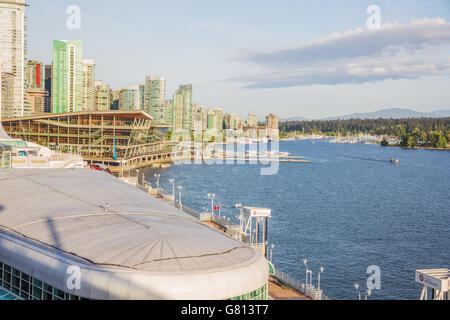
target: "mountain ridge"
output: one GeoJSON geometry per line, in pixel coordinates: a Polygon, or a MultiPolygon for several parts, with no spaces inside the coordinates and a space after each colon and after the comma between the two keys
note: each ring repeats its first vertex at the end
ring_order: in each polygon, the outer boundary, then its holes
{"type": "Polygon", "coordinates": [[[280,119],[280,122],[293,121],[302,121],[325,120],[338,120],[361,119],[377,119],[381,118],[390,119],[413,118],[439,118],[450,117],[450,109],[439,110],[431,112],[421,112],[410,109],[404,108],[391,108],[387,109],[381,109],[373,112],[361,113],[355,113],[346,115],[331,117],[327,117],[319,119],[311,119],[303,117],[293,117],[282,119],[280,119]]]}

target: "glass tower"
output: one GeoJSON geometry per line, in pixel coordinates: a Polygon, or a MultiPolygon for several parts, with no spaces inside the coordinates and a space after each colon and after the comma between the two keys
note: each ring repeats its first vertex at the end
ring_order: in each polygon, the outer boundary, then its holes
{"type": "Polygon", "coordinates": [[[81,40],[72,41],[58,40],[53,41],[53,66],[52,89],[52,113],[78,112],[83,110],[82,104],[83,86],[83,44],[81,40]]]}

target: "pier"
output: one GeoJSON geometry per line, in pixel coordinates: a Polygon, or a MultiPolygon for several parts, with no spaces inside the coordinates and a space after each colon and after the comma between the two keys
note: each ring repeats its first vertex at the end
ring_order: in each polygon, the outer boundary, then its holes
{"type": "MultiPolygon", "coordinates": [[[[268,221],[271,216],[271,210],[264,208],[246,207],[240,204],[235,207],[241,211],[239,218],[240,224],[233,224],[230,219],[216,214],[213,209],[211,212],[199,212],[182,204],[180,199],[176,202],[175,185],[173,187],[173,193],[169,194],[165,192],[160,188],[153,189],[150,182],[145,180],[143,174],[138,173],[138,177],[121,178],[125,181],[135,186],[141,190],[179,209],[212,228],[218,229],[233,239],[238,240],[260,252],[267,259],[269,259],[269,249],[267,245],[268,236],[267,232],[268,221]]],[[[314,287],[311,282],[306,284],[275,268],[271,261],[268,260],[270,272],[270,277],[268,287],[268,293],[269,299],[276,300],[331,300],[319,289],[314,287]]],[[[181,188],[179,191],[181,196],[181,188]]]]}

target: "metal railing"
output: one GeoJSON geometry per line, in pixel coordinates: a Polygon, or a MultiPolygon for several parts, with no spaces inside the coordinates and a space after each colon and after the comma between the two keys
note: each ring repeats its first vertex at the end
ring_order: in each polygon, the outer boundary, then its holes
{"type": "MultiPolygon", "coordinates": [[[[248,237],[240,232],[240,225],[230,224],[230,220],[223,217],[220,217],[210,212],[199,212],[191,208],[184,205],[180,205],[180,203],[174,200],[174,196],[165,192],[161,189],[157,189],[157,195],[163,199],[172,202],[175,207],[195,218],[201,221],[211,221],[226,229],[225,233],[237,240],[247,244],[253,247],[257,250],[260,250],[262,246],[266,249],[264,243],[252,243],[248,237]]],[[[313,286],[307,285],[285,273],[277,269],[275,269],[274,277],[283,283],[298,291],[313,300],[331,300],[330,298],[323,294],[323,290],[319,290],[313,286]]],[[[144,186],[137,184],[138,188],[145,191],[148,191],[148,186],[144,186]]]]}
{"type": "Polygon", "coordinates": [[[275,268],[275,278],[295,289],[306,296],[314,300],[331,300],[330,298],[323,294],[323,290],[320,290],[314,287],[315,286],[306,285],[300,281],[292,277],[288,274],[281,271],[275,268]]]}

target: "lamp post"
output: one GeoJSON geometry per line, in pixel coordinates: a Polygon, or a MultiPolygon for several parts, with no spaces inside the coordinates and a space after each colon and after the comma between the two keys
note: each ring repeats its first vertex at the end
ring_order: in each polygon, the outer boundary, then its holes
{"type": "Polygon", "coordinates": [[[305,276],[305,285],[307,288],[308,284],[308,269],[307,264],[308,260],[307,259],[303,259],[303,262],[305,266],[306,271],[305,276]]]}
{"type": "Polygon", "coordinates": [[[119,160],[121,168],[121,177],[123,180],[123,173],[124,167],[123,169],[125,162],[126,162],[124,158],[120,158],[119,160]]]}
{"type": "Polygon", "coordinates": [[[210,200],[211,198],[211,219],[213,218],[214,214],[214,201],[215,195],[214,193],[210,193],[207,195],[210,200]]]}
{"type": "Polygon", "coordinates": [[[156,179],[157,189],[159,189],[159,184],[160,174],[154,174],[154,176],[156,179]]]}
{"type": "Polygon", "coordinates": [[[307,272],[309,275],[309,286],[312,290],[313,287],[312,282],[312,270],[307,270],[307,272]]]}
{"type": "Polygon", "coordinates": [[[320,293],[320,277],[321,273],[325,272],[324,271],[324,267],[322,267],[324,266],[320,267],[318,275],[318,290],[320,293]]]}
{"type": "Polygon", "coordinates": [[[366,293],[365,300],[368,300],[368,297],[370,297],[372,293],[372,290],[368,289],[366,293]]]}
{"type": "Polygon", "coordinates": [[[361,300],[361,292],[359,290],[359,284],[357,283],[355,283],[354,286],[356,290],[358,293],[358,300],[361,300]]]}
{"type": "Polygon", "coordinates": [[[240,233],[239,238],[240,236],[240,241],[243,241],[244,239],[244,235],[243,237],[244,232],[243,221],[243,210],[242,212],[243,205],[241,203],[237,203],[236,205],[235,203],[235,208],[239,209],[240,211],[240,215],[236,217],[239,219],[240,223],[240,229],[239,231],[240,233]]]}
{"type": "Polygon", "coordinates": [[[182,193],[183,187],[180,185],[177,187],[179,191],[179,200],[180,210],[182,210],[182,193]]]}
{"type": "Polygon", "coordinates": [[[172,189],[173,203],[175,203],[175,180],[173,179],[169,179],[169,183],[173,184],[172,185],[172,189]]]}
{"type": "Polygon", "coordinates": [[[273,244],[271,245],[270,256],[270,260],[271,264],[273,260],[273,250],[275,247],[275,245],[273,244]]]}

